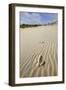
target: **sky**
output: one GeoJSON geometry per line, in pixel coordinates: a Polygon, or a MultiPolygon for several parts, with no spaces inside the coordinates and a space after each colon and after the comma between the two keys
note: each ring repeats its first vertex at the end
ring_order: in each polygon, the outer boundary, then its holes
{"type": "Polygon", "coordinates": [[[58,14],[56,13],[47,13],[43,12],[45,13],[32,12],[20,12],[19,16],[20,14],[20,21],[19,19],[21,25],[22,24],[46,24],[50,22],[57,21],[58,19],[58,14]]]}

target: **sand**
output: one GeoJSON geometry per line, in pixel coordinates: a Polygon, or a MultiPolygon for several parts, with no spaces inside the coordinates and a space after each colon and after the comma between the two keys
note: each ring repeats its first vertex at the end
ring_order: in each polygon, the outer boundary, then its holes
{"type": "Polygon", "coordinates": [[[58,31],[57,33],[58,28],[57,30],[57,24],[53,24],[53,25],[42,26],[27,28],[20,28],[20,36],[19,34],[20,38],[19,36],[20,40],[20,77],[41,77],[52,76],[56,76],[58,72],[58,66],[57,51],[58,53],[57,49],[58,47],[57,43],[58,45],[57,39],[58,31]]]}

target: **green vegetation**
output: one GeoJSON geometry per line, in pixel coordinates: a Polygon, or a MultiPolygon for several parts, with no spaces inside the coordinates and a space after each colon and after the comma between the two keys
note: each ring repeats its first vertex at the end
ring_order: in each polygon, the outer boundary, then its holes
{"type": "Polygon", "coordinates": [[[19,26],[21,27],[19,28],[24,28],[33,27],[42,26],[40,25],[36,25],[38,24],[32,25],[27,24],[23,24],[19,26]]]}
{"type": "Polygon", "coordinates": [[[26,24],[22,24],[21,23],[20,28],[27,28],[32,27],[43,26],[52,25],[57,23],[57,21],[53,22],[50,22],[46,24],[36,24],[32,25],[26,24]]]}

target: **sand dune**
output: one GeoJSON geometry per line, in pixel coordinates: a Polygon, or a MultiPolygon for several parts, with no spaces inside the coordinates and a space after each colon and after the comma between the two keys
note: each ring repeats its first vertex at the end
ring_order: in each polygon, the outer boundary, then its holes
{"type": "Polygon", "coordinates": [[[53,24],[53,25],[42,26],[27,28],[20,28],[20,77],[39,77],[43,76],[41,77],[48,76],[56,76],[57,74],[58,66],[57,51],[57,47],[58,49],[57,44],[57,24],[53,24]]]}

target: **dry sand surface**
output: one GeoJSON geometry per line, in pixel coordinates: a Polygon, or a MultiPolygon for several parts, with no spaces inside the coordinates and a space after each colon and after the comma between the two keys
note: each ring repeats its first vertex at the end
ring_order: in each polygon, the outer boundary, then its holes
{"type": "Polygon", "coordinates": [[[20,28],[20,77],[38,77],[51,76],[55,76],[57,75],[58,67],[57,51],[58,46],[57,43],[57,36],[58,34],[57,29],[58,31],[57,26],[57,24],[53,24],[53,25],[42,26],[27,28],[20,28]]]}

